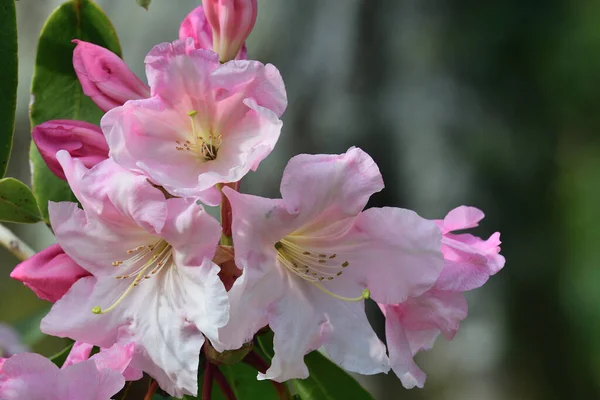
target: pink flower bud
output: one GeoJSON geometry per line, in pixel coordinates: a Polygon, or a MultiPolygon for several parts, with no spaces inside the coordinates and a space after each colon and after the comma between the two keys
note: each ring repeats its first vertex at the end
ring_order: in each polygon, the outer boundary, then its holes
{"type": "Polygon", "coordinates": [[[51,171],[57,176],[62,179],[66,179],[62,167],[55,157],[58,150],[67,150],[73,158],[77,158],[81,160],[86,167],[90,168],[100,162],[108,158],[109,149],[105,138],[102,132],[98,126],[86,122],[73,120],[50,120],[34,127],[32,134],[35,143],[43,158],[51,171]]]}
{"type": "Polygon", "coordinates": [[[215,52],[219,53],[220,61],[225,62],[234,59],[245,41],[249,35],[255,23],[257,15],[257,0],[203,0],[204,11],[207,19],[212,28],[213,34],[213,47],[215,52]]]}
{"type": "Polygon", "coordinates": [[[129,100],[146,98],[151,95],[148,86],[141,81],[117,55],[102,47],[86,42],[78,40],[73,40],[77,45],[73,54],[73,66],[82,86],[84,94],[90,97],[104,112],[121,105],[129,100]]]}
{"type": "Polygon", "coordinates": [[[54,244],[39,253],[17,265],[10,275],[14,279],[21,281],[34,292],[41,299],[55,302],[63,296],[77,280],[90,274],[73,261],[70,257],[66,255],[62,249],[58,244],[54,244]]]}
{"type": "MultiPolygon", "coordinates": [[[[206,18],[204,10],[202,6],[199,6],[194,9],[185,17],[180,26],[179,33],[179,39],[184,40],[189,37],[193,38],[195,48],[213,50],[213,36],[212,29],[206,18]]],[[[234,59],[239,60],[248,60],[247,51],[244,43],[234,59]]]]}

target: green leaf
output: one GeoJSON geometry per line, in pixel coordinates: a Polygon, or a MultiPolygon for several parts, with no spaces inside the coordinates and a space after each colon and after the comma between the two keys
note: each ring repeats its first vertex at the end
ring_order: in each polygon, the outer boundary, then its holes
{"type": "Polygon", "coordinates": [[[136,0],[136,3],[140,6],[148,10],[149,6],[151,2],[151,0],[136,0]]]}
{"type": "Polygon", "coordinates": [[[294,381],[294,386],[298,395],[303,400],[344,400],[348,399],[359,400],[372,400],[373,398],[357,381],[343,370],[317,351],[314,351],[305,357],[305,363],[307,364],[310,374],[309,378],[302,380],[298,379],[294,381]]]}
{"type": "MultiPolygon", "coordinates": [[[[258,372],[253,368],[243,363],[218,366],[227,379],[238,400],[277,400],[278,397],[272,384],[268,381],[258,381],[257,376],[258,372]]],[[[216,382],[213,384],[216,386],[216,382]]]]}
{"type": "MultiPolygon", "coordinates": [[[[46,121],[56,119],[68,119],[81,120],[98,124],[103,112],[89,98],[84,95],[72,65],[72,53],[75,46],[71,41],[76,38],[103,46],[120,55],[121,49],[112,24],[100,8],[90,0],[78,0],[64,3],[52,13],[44,25],[39,39],[32,86],[32,103],[30,113],[32,127],[46,121]]],[[[48,169],[33,142],[30,151],[33,174],[33,192],[38,201],[43,218],[48,222],[47,201],[74,201],[74,197],[67,183],[57,177],[48,169]]]]}
{"type": "Polygon", "coordinates": [[[0,179],[0,221],[20,223],[35,223],[41,221],[42,219],[36,200],[31,191],[25,184],[13,178],[0,179]]]}
{"type": "Polygon", "coordinates": [[[0,0],[0,77],[0,162],[0,177],[4,176],[6,171],[11,151],[14,128],[18,77],[17,38],[17,32],[15,2],[14,0],[0,0]]]}
{"type": "Polygon", "coordinates": [[[59,352],[48,358],[53,362],[53,363],[59,367],[61,367],[65,361],[70,352],[72,348],[74,343],[69,344],[69,345],[59,352]]]}

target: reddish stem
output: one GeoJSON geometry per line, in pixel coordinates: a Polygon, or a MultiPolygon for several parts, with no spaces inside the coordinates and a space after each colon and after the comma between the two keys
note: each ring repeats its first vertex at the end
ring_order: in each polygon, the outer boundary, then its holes
{"type": "Polygon", "coordinates": [[[156,380],[153,380],[149,387],[149,388],[144,398],[144,400],[151,400],[158,387],[158,384],[156,380]]]}
{"type": "MultiPolygon", "coordinates": [[[[243,362],[251,366],[263,374],[267,370],[269,366],[267,362],[254,351],[252,351],[244,358],[243,362]]],[[[274,387],[276,391],[279,398],[285,400],[292,399],[291,395],[286,385],[272,380],[269,380],[274,387]]]]}
{"type": "Polygon", "coordinates": [[[211,400],[212,388],[214,374],[216,367],[206,359],[206,366],[205,368],[203,384],[201,400],[211,400]]]}
{"type": "Polygon", "coordinates": [[[237,400],[236,396],[223,373],[222,373],[217,366],[214,370],[214,377],[217,384],[223,393],[227,400],[237,400]]]}

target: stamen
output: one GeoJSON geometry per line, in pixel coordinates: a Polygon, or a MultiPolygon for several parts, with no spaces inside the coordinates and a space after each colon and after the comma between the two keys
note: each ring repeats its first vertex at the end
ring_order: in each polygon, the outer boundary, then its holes
{"type": "Polygon", "coordinates": [[[93,314],[104,314],[109,312],[116,308],[130,293],[133,289],[139,285],[142,281],[150,278],[162,270],[163,267],[168,264],[172,256],[172,247],[165,241],[161,239],[150,245],[139,246],[134,249],[126,251],[129,254],[137,253],[128,259],[123,261],[116,261],[111,264],[117,266],[123,265],[131,268],[142,261],[144,263],[134,271],[124,275],[115,276],[115,279],[120,280],[130,279],[133,275],[135,277],[125,290],[108,308],[102,309],[99,305],[92,308],[93,314]],[[149,273],[146,272],[151,268],[149,273]]]}
{"type": "Polygon", "coordinates": [[[191,120],[192,135],[191,136],[192,140],[186,140],[185,142],[175,141],[176,145],[175,148],[179,151],[188,151],[197,154],[204,161],[211,161],[216,159],[220,145],[222,144],[222,135],[216,135],[210,130],[198,130],[196,117],[199,113],[195,110],[192,110],[187,113],[191,120]]]}
{"type": "Polygon", "coordinates": [[[354,302],[361,301],[370,297],[370,293],[368,289],[363,290],[361,296],[351,298],[338,295],[332,292],[320,283],[326,280],[331,281],[337,277],[342,275],[344,269],[350,265],[349,261],[344,261],[340,264],[333,261],[337,254],[329,254],[318,252],[312,252],[302,248],[293,242],[293,238],[289,237],[275,243],[274,246],[278,253],[278,259],[283,266],[291,272],[312,284],[325,293],[330,295],[335,298],[345,301],[354,302]]]}

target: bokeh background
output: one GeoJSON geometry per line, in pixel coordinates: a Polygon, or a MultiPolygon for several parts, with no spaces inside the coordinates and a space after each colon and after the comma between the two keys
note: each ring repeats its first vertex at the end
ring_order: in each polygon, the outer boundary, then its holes
{"type": "MultiPolygon", "coordinates": [[[[242,184],[245,191],[275,197],[282,171],[289,157],[299,153],[341,153],[356,144],[371,154],[380,166],[387,188],[372,199],[371,205],[410,207],[426,218],[442,218],[448,210],[462,204],[474,205],[486,211],[486,218],[476,233],[485,236],[500,230],[507,266],[484,287],[468,294],[470,313],[452,343],[440,339],[433,350],[416,358],[429,377],[425,389],[404,390],[393,375],[360,378],[378,399],[489,400],[518,399],[600,399],[600,201],[600,2],[580,0],[502,0],[472,1],[416,0],[261,0],[257,25],[248,43],[250,57],[277,65],[285,80],[289,99],[282,136],[273,154],[242,184]]],[[[194,0],[154,0],[148,12],[135,5],[135,0],[98,0],[120,35],[125,60],[140,77],[144,77],[143,58],[154,44],[176,39],[180,21],[198,2],[194,0]]],[[[14,147],[8,174],[29,183],[28,149],[30,134],[27,109],[37,38],[44,21],[60,0],[21,0],[17,2],[20,65],[18,111],[14,147]]],[[[49,306],[7,275],[18,261],[1,248],[0,321],[16,325],[36,351],[49,355],[63,347],[60,339],[40,337],[36,323],[49,306]]],[[[10,226],[38,251],[53,241],[45,226],[10,226]]],[[[382,318],[371,306],[373,323],[381,330],[382,318]]]]}

